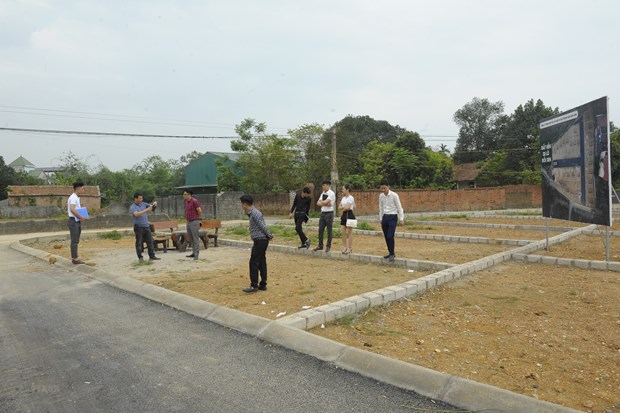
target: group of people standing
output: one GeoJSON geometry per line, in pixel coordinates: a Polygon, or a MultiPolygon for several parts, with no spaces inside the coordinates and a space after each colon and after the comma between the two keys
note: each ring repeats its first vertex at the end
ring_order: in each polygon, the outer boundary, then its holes
{"type": "MultiPolygon", "coordinates": [[[[391,262],[395,259],[395,246],[394,238],[397,225],[404,225],[404,212],[398,194],[390,190],[389,182],[385,179],[380,182],[379,209],[379,215],[388,253],[384,258],[391,262]]],[[[318,232],[318,245],[312,250],[330,252],[332,244],[333,234],[334,208],[336,201],[336,195],[331,189],[331,180],[325,180],[322,184],[322,191],[316,203],[321,209],[318,232]],[[327,240],[324,245],[324,233],[327,228],[327,240]]],[[[306,186],[302,191],[296,194],[290,212],[289,218],[294,218],[296,231],[302,244],[297,248],[310,248],[311,242],[303,231],[303,223],[308,223],[311,205],[311,189],[306,186]]],[[[348,220],[356,220],[354,212],[356,205],[354,197],[350,193],[352,188],[350,184],[345,184],[342,188],[342,195],[340,203],[341,216],[340,221],[343,246],[342,254],[350,254],[352,250],[352,235],[353,225],[347,225],[348,220]]]]}
{"type": "MultiPolygon", "coordinates": [[[[253,206],[253,198],[249,195],[243,195],[240,199],[242,209],[249,219],[249,230],[253,245],[249,262],[250,286],[242,290],[247,293],[267,290],[267,272],[266,251],[270,242],[274,237],[265,223],[262,213],[253,206]]],[[[404,213],[398,194],[391,191],[388,180],[382,180],[380,184],[379,207],[379,215],[388,253],[384,258],[391,262],[395,260],[394,238],[397,225],[404,225],[404,213]]],[[[128,209],[134,220],[135,248],[139,261],[143,261],[144,243],[146,243],[150,260],[160,260],[155,254],[152,235],[147,214],[153,212],[157,205],[156,201],[151,204],[144,202],[142,193],[134,193],[134,202],[128,209]]],[[[331,180],[325,180],[322,184],[322,192],[315,204],[321,208],[318,233],[318,245],[312,250],[330,252],[332,244],[333,232],[334,208],[336,201],[336,195],[331,189],[331,180]],[[327,228],[327,239],[324,245],[324,233],[327,228]]],[[[78,247],[81,231],[81,222],[89,217],[79,214],[80,204],[79,195],[84,187],[84,182],[77,182],[73,185],[74,191],[68,200],[68,224],[71,240],[71,255],[73,264],[85,264],[78,256],[78,247]]],[[[187,258],[199,259],[199,232],[202,209],[200,203],[193,195],[192,190],[185,190],[183,194],[187,224],[187,234],[192,246],[192,253],[187,258]]],[[[304,234],[302,225],[308,222],[312,201],[312,190],[308,187],[304,187],[301,192],[296,194],[288,217],[294,218],[296,231],[301,241],[299,248],[310,248],[311,240],[304,234]]],[[[340,224],[342,229],[343,254],[350,254],[352,250],[352,233],[353,227],[349,221],[356,219],[354,212],[356,205],[349,183],[342,187],[340,224]]]]}

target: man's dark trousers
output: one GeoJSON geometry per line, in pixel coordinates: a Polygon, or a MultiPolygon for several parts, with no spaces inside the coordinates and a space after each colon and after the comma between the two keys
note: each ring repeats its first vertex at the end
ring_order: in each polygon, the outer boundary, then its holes
{"type": "Polygon", "coordinates": [[[80,240],[81,232],[81,222],[72,217],[70,217],[68,221],[68,226],[70,233],[70,237],[71,245],[70,243],[71,256],[74,260],[78,258],[78,245],[80,240]]]}
{"type": "Polygon", "coordinates": [[[138,258],[143,258],[143,242],[147,242],[148,253],[150,258],[155,257],[154,247],[152,234],[149,227],[141,227],[134,224],[134,230],[136,241],[135,245],[136,251],[138,258]]]}
{"type": "Polygon", "coordinates": [[[387,214],[383,215],[381,224],[386,243],[389,253],[389,255],[394,256],[395,254],[395,244],[394,240],[398,217],[395,214],[391,215],[387,214]]]}
{"type": "Polygon", "coordinates": [[[295,213],[295,229],[300,239],[301,243],[301,246],[305,244],[307,240],[307,236],[304,234],[302,226],[305,221],[306,215],[306,214],[302,212],[303,213],[295,213]]]}
{"type": "Polygon", "coordinates": [[[324,231],[327,226],[327,231],[328,235],[326,248],[331,248],[332,240],[332,232],[334,213],[333,211],[329,212],[325,212],[321,213],[320,219],[319,221],[318,248],[323,248],[323,241],[324,231]]]}
{"type": "Polygon", "coordinates": [[[249,264],[249,268],[251,284],[252,287],[259,287],[259,272],[260,274],[260,286],[265,287],[267,284],[267,272],[266,251],[270,242],[266,238],[254,239],[249,264]]]}

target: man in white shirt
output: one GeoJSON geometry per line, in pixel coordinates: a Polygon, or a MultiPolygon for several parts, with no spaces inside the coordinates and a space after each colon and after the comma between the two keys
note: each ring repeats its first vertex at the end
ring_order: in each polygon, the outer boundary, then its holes
{"type": "Polygon", "coordinates": [[[81,234],[81,221],[87,220],[87,217],[81,215],[77,210],[81,207],[79,195],[83,192],[84,186],[83,182],[78,181],[73,184],[74,191],[68,199],[67,205],[68,221],[68,225],[70,233],[70,238],[71,242],[70,246],[72,262],[74,264],[84,264],[85,262],[79,259],[78,250],[78,246],[81,234]]]}
{"type": "Polygon", "coordinates": [[[404,225],[404,212],[398,194],[390,190],[388,179],[383,179],[380,183],[381,194],[379,196],[379,214],[382,228],[388,250],[388,255],[384,256],[389,262],[393,262],[395,258],[394,243],[395,233],[397,225],[404,225]]]}
{"type": "Polygon", "coordinates": [[[324,180],[322,186],[323,191],[316,204],[321,207],[321,214],[319,222],[318,245],[313,251],[319,251],[323,250],[323,240],[325,228],[327,227],[328,236],[326,245],[325,252],[330,252],[333,232],[332,233],[334,214],[334,206],[336,202],[336,198],[335,194],[331,189],[331,180],[324,180]]]}

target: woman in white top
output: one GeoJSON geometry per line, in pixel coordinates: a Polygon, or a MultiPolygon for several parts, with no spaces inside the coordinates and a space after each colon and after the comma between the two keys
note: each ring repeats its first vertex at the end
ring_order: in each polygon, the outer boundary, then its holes
{"type": "Polygon", "coordinates": [[[350,254],[352,251],[352,232],[353,228],[346,225],[348,219],[355,219],[355,216],[353,212],[355,205],[354,197],[350,194],[351,184],[345,184],[342,189],[342,198],[340,204],[340,208],[342,212],[340,221],[341,227],[342,239],[344,248],[342,252],[344,254],[350,254]]]}

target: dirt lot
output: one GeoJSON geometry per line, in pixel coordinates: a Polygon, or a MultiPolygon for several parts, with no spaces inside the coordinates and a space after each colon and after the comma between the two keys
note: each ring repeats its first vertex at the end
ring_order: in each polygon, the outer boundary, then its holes
{"type": "MultiPolygon", "coordinates": [[[[313,332],[367,350],[586,411],[620,412],[620,277],[618,273],[515,263],[507,263],[482,272],[474,274],[417,298],[370,311],[359,317],[346,319],[313,332]]],[[[427,274],[398,267],[361,264],[346,260],[330,260],[268,252],[269,291],[247,296],[239,291],[248,284],[247,269],[248,250],[225,247],[212,248],[201,252],[201,260],[196,262],[175,251],[159,254],[163,259],[152,264],[137,265],[132,238],[117,240],[83,240],[80,246],[81,255],[99,268],[140,279],[213,302],[272,319],[285,312],[289,315],[307,306],[314,307],[353,295],[409,280],[427,274]]],[[[507,248],[499,245],[447,243],[396,239],[397,256],[460,263],[507,248]]],[[[555,246],[550,252],[556,255],[567,249],[581,258],[599,259],[599,245],[586,239],[555,246]]],[[[383,256],[385,247],[380,237],[355,235],[353,250],[383,256]]],[[[35,246],[60,255],[68,256],[68,244],[64,241],[35,246]],[[54,244],[63,246],[54,250],[54,244]]],[[[298,239],[284,235],[275,239],[276,244],[297,245],[298,239]]],[[[496,238],[510,238],[510,230],[499,230],[496,238]]],[[[457,228],[437,226],[437,234],[457,228]]],[[[472,228],[459,228],[463,235],[472,235],[472,228]]],[[[333,246],[334,252],[341,249],[341,241],[336,239],[333,246]]],[[[226,237],[245,238],[232,232],[226,237]]]]}
{"type": "MultiPolygon", "coordinates": [[[[550,246],[548,251],[544,250],[537,250],[534,254],[566,258],[600,260],[604,261],[606,258],[606,239],[605,235],[584,235],[574,237],[567,241],[557,245],[550,246]]],[[[616,237],[610,237],[610,261],[620,261],[620,238],[616,237]]]]}
{"type": "MultiPolygon", "coordinates": [[[[97,239],[83,239],[80,243],[80,255],[89,263],[105,271],[124,275],[225,306],[274,320],[281,313],[291,314],[300,311],[305,307],[315,307],[365,292],[400,283],[429,274],[423,271],[410,272],[406,268],[365,264],[344,260],[329,260],[267,251],[268,273],[268,291],[250,295],[240,291],[249,285],[248,266],[250,250],[223,246],[201,251],[200,260],[196,261],[185,257],[190,252],[182,253],[171,251],[157,254],[162,260],[138,264],[132,238],[124,238],[117,241],[97,239]]],[[[68,241],[54,241],[33,246],[64,257],[70,257],[68,241]],[[62,246],[59,250],[53,246],[62,246]]]]}
{"type": "Polygon", "coordinates": [[[357,347],[430,368],[582,410],[620,412],[620,406],[620,290],[619,273],[510,263],[468,276],[413,300],[397,303],[385,308],[371,310],[357,318],[343,320],[324,329],[312,329],[314,333],[357,347]]]}
{"type": "Polygon", "coordinates": [[[550,219],[546,220],[542,217],[529,216],[525,218],[517,218],[493,217],[493,215],[481,216],[464,216],[458,215],[458,217],[438,217],[422,218],[418,220],[422,222],[427,221],[456,222],[491,224],[516,225],[531,225],[545,227],[547,222],[550,228],[559,226],[564,227],[581,227],[589,225],[584,223],[555,219],[550,219]]]}

